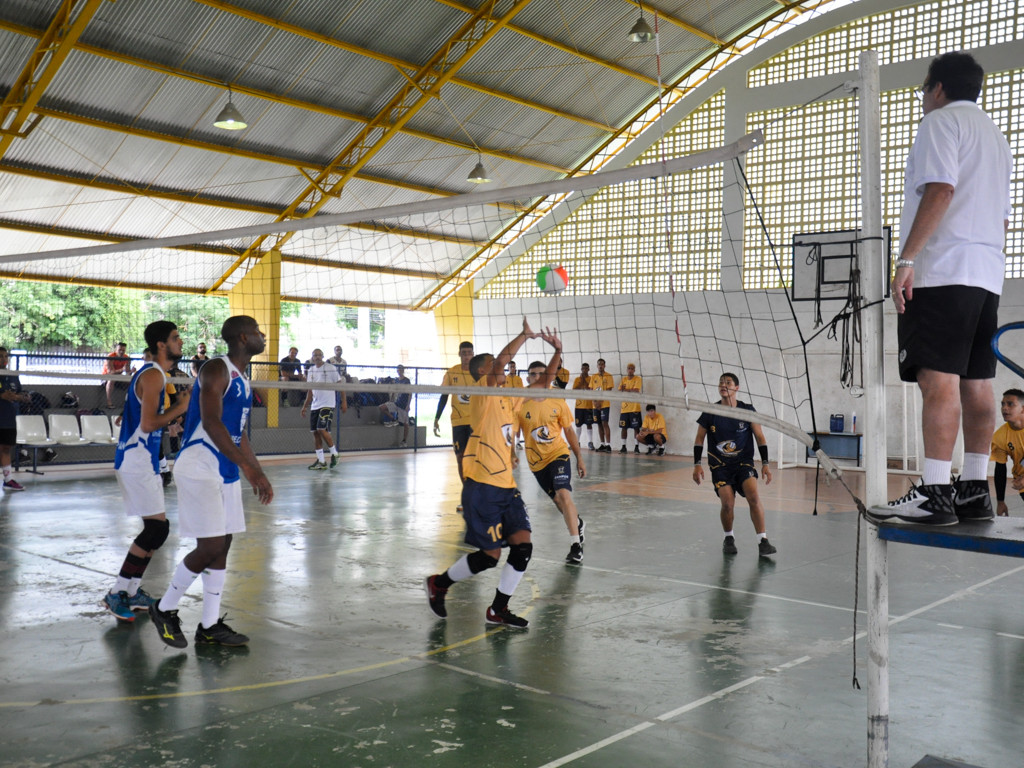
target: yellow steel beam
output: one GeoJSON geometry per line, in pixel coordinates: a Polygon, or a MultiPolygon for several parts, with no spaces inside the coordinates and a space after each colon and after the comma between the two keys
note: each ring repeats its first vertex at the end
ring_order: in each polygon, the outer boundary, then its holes
{"type": "Polygon", "coordinates": [[[0,160],[4,156],[25,123],[32,114],[41,97],[59,70],[103,0],[62,0],[48,28],[41,36],[37,45],[0,106],[0,128],[5,129],[0,136],[0,160]]]}
{"type": "MultiPolygon", "coordinates": [[[[571,169],[501,149],[475,145],[452,138],[429,133],[405,126],[403,133],[422,140],[445,145],[473,154],[479,153],[520,164],[554,172],[563,175],[570,175],[571,169]]],[[[80,44],[75,47],[77,51],[177,78],[223,89],[223,83],[182,69],[165,65],[135,56],[89,44],[80,44]]],[[[239,84],[232,84],[232,90],[236,93],[245,94],[264,101],[288,106],[362,124],[368,123],[370,118],[333,107],[302,100],[285,95],[239,84]]],[[[40,32],[29,27],[0,19],[0,29],[27,36],[38,37],[40,32]]]]}
{"type": "MultiPolygon", "coordinates": [[[[420,109],[432,98],[430,94],[437,92],[505,25],[532,0],[517,0],[503,17],[493,20],[491,16],[496,0],[485,0],[480,7],[428,62],[417,72],[412,82],[406,83],[379,114],[360,133],[304,193],[282,212],[280,220],[314,215],[332,195],[337,194],[359,171],[401,128],[420,109]]],[[[211,288],[217,290],[245,260],[260,253],[266,237],[260,237],[211,288]]],[[[292,233],[276,236],[274,244],[266,250],[277,249],[290,238],[292,233]]]]}
{"type": "MultiPolygon", "coordinates": [[[[410,72],[418,72],[421,68],[414,63],[330,37],[221,0],[193,0],[217,10],[251,20],[270,27],[312,40],[321,44],[333,47],[394,66],[410,72]]],[[[608,132],[615,129],[597,121],[514,96],[510,94],[492,89],[458,78],[453,77],[446,80],[452,84],[486,93],[497,98],[504,99],[534,109],[546,112],[608,132]]],[[[475,17],[476,11],[472,11],[470,18],[475,17]]]]}
{"type": "Polygon", "coordinates": [[[728,41],[721,39],[717,35],[709,33],[689,23],[655,8],[649,3],[645,4],[640,0],[624,0],[649,14],[657,13],[658,18],[704,39],[721,47],[728,47],[728,41]]]}

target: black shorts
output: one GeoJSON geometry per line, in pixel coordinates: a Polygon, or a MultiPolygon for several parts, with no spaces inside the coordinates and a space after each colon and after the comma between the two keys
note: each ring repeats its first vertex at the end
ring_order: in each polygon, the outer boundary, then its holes
{"type": "Polygon", "coordinates": [[[589,426],[594,424],[594,412],[592,409],[582,408],[575,408],[575,423],[577,427],[585,425],[589,426]]]}
{"type": "Polygon", "coordinates": [[[464,453],[468,444],[468,441],[472,433],[472,429],[470,425],[460,425],[452,427],[452,435],[454,452],[459,455],[464,453]]]}
{"type": "Polygon", "coordinates": [[[663,444],[667,441],[663,438],[660,444],[657,442],[656,437],[661,436],[660,433],[652,433],[640,438],[639,442],[649,445],[658,445],[663,444]]]}
{"type": "Polygon", "coordinates": [[[990,342],[998,326],[999,296],[979,287],[953,285],[928,288],[914,288],[912,300],[907,302],[906,311],[898,316],[899,372],[902,381],[916,382],[918,370],[922,368],[955,375],[968,380],[992,379],[995,375],[996,359],[990,342]]]}
{"type": "Polygon", "coordinates": [[[525,505],[518,489],[496,487],[467,478],[463,486],[462,494],[463,516],[466,523],[465,543],[483,550],[490,550],[507,546],[506,536],[521,530],[532,531],[525,505]]]}
{"type": "Polygon", "coordinates": [[[736,494],[746,497],[742,487],[744,482],[751,478],[757,479],[759,476],[757,471],[751,464],[728,465],[711,470],[711,476],[716,495],[721,487],[728,486],[732,487],[736,494]]]}
{"type": "Polygon", "coordinates": [[[310,431],[315,432],[320,430],[330,432],[334,416],[334,408],[320,408],[311,410],[309,415],[310,423],[310,431]]]}
{"type": "Polygon", "coordinates": [[[555,459],[545,466],[533,473],[540,486],[550,498],[554,498],[557,491],[561,489],[572,491],[571,482],[571,463],[568,455],[563,455],[555,459]]]}
{"type": "Polygon", "coordinates": [[[608,423],[610,418],[610,405],[609,407],[597,408],[593,410],[594,423],[600,424],[601,423],[608,423]]]}
{"type": "Polygon", "coordinates": [[[8,428],[0,428],[0,445],[5,446],[12,446],[16,445],[17,432],[16,427],[12,427],[8,428]]]}
{"type": "Polygon", "coordinates": [[[639,430],[642,426],[642,414],[638,411],[633,412],[621,413],[619,424],[620,428],[639,430]]]}

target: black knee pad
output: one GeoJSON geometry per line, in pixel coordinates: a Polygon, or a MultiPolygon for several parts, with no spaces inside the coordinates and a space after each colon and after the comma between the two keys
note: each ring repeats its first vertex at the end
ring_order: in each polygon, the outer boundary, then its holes
{"type": "Polygon", "coordinates": [[[467,556],[467,562],[472,573],[476,574],[488,569],[496,567],[499,561],[481,550],[477,550],[467,556]]]}
{"type": "Polygon", "coordinates": [[[146,551],[154,551],[160,548],[168,538],[170,525],[168,520],[148,519],[143,520],[144,527],[143,531],[137,536],[134,542],[137,546],[146,551]]]}
{"type": "Polygon", "coordinates": [[[515,570],[521,572],[525,571],[532,555],[532,543],[528,542],[508,546],[510,550],[507,561],[515,570]]]}

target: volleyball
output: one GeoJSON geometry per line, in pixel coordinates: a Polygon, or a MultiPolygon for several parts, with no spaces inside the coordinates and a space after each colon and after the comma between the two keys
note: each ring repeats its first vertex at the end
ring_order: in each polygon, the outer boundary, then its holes
{"type": "Polygon", "coordinates": [[[564,266],[558,265],[550,264],[543,267],[538,271],[536,279],[538,286],[543,293],[550,294],[555,294],[560,293],[567,287],[569,280],[568,273],[564,266]]]}

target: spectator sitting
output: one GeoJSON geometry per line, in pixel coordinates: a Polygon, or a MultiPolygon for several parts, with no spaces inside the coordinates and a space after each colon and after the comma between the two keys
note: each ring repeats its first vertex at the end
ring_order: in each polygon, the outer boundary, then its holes
{"type": "MultiPolygon", "coordinates": [[[[290,347],[288,355],[280,360],[279,375],[281,381],[306,381],[305,377],[302,372],[302,363],[298,357],[298,348],[290,347]]],[[[304,398],[304,392],[297,390],[282,391],[281,400],[281,406],[291,405],[298,406],[304,398]]]]}
{"type": "MultiPolygon", "coordinates": [[[[135,369],[126,353],[126,342],[118,342],[112,352],[108,354],[101,371],[104,374],[116,374],[129,377],[134,374],[135,369]]],[[[109,410],[114,408],[113,395],[115,389],[127,389],[127,383],[113,380],[105,381],[106,406],[109,410]]]]}
{"type": "Polygon", "coordinates": [[[647,455],[651,455],[656,448],[659,456],[664,454],[664,446],[667,441],[666,424],[663,416],[657,413],[655,404],[648,404],[646,408],[646,414],[641,428],[637,436],[638,442],[648,445],[647,455]]]}
{"type": "Polygon", "coordinates": [[[197,346],[197,354],[192,357],[191,373],[192,377],[197,377],[201,365],[209,358],[207,354],[207,348],[205,343],[200,342],[197,346]]]}
{"type": "MultiPolygon", "coordinates": [[[[389,394],[388,401],[379,406],[383,419],[386,415],[391,419],[383,423],[388,427],[395,427],[399,424],[403,424],[403,437],[399,447],[407,447],[409,424],[409,407],[411,400],[411,392],[393,392],[389,394]]],[[[396,369],[397,373],[397,379],[392,379],[393,383],[407,385],[412,383],[404,374],[404,366],[398,365],[396,369]]]]}
{"type": "Polygon", "coordinates": [[[340,345],[334,346],[334,355],[326,361],[334,366],[338,371],[344,381],[349,382],[351,381],[347,374],[347,363],[343,357],[342,358],[343,349],[340,345]]]}

